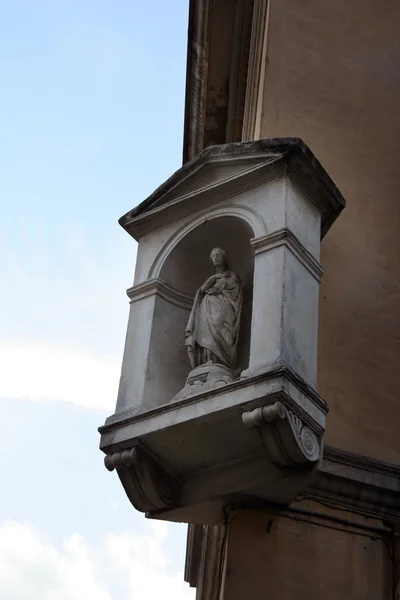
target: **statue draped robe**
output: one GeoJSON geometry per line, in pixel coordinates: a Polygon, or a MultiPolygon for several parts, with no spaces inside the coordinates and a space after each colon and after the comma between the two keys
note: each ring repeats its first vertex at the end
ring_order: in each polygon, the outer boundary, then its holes
{"type": "Polygon", "coordinates": [[[220,275],[214,276],[215,280],[209,288],[207,285],[208,281],[197,291],[192,309],[186,329],[186,345],[189,351],[189,355],[193,368],[208,362],[220,364],[232,369],[236,368],[236,358],[239,332],[242,301],[242,286],[239,276],[230,270],[220,275]]]}

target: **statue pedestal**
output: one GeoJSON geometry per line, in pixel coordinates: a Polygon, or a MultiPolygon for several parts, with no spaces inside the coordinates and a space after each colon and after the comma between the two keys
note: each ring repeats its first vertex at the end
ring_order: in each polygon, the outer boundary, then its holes
{"type": "Polygon", "coordinates": [[[283,366],[272,365],[261,375],[239,379],[218,388],[204,389],[201,384],[197,393],[152,410],[133,411],[110,419],[102,429],[101,447],[107,451],[106,466],[110,471],[116,470],[133,506],[154,518],[180,522],[213,524],[224,522],[224,505],[257,499],[278,504],[289,504],[306,485],[318,465],[322,455],[322,439],[325,428],[326,404],[313,390],[283,366]]]}
{"type": "Polygon", "coordinates": [[[201,393],[223,387],[234,381],[237,377],[237,373],[231,369],[223,365],[210,362],[196,367],[190,371],[186,381],[185,387],[172,399],[172,402],[178,401],[201,393]]]}

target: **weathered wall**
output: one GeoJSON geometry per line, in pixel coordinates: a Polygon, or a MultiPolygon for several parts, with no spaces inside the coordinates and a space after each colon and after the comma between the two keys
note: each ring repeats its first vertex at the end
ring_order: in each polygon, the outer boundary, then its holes
{"type": "MultiPolygon", "coordinates": [[[[226,573],[223,600],[242,600],[247,597],[253,600],[325,600],[391,600],[391,561],[386,543],[380,539],[369,537],[367,532],[328,521],[315,525],[310,517],[298,516],[298,520],[257,511],[234,511],[231,515],[228,538],[226,573]]],[[[340,518],[350,517],[341,512],[340,518]]]]}
{"type": "Polygon", "coordinates": [[[400,461],[400,438],[398,431],[400,411],[400,238],[397,233],[400,222],[400,161],[398,152],[400,136],[400,8],[399,0],[302,0],[271,0],[267,63],[261,137],[299,136],[309,145],[345,196],[349,205],[323,242],[321,261],[326,271],[321,290],[319,348],[319,391],[330,406],[326,443],[386,461],[400,461]]]}

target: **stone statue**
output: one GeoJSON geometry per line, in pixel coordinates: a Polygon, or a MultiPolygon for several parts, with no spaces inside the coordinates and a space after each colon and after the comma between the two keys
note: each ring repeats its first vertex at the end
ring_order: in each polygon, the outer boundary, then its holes
{"type": "Polygon", "coordinates": [[[236,360],[242,301],[242,285],[239,275],[229,269],[229,258],[227,252],[219,248],[214,248],[210,255],[210,260],[217,273],[207,279],[197,292],[186,329],[185,336],[185,343],[188,348],[189,358],[192,369],[207,364],[215,364],[222,365],[234,371],[236,365],[236,360]]]}

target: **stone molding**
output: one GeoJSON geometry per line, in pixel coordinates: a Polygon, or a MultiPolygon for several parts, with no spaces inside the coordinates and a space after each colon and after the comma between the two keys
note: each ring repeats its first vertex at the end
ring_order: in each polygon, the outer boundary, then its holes
{"type": "Polygon", "coordinates": [[[193,297],[180,291],[166,283],[160,278],[154,278],[131,287],[126,291],[131,303],[135,302],[156,294],[160,296],[165,300],[180,307],[190,309],[193,302],[193,297]]]}
{"type": "MultiPolygon", "coordinates": [[[[379,518],[386,523],[399,523],[400,489],[400,466],[386,463],[367,457],[335,448],[325,447],[323,456],[315,475],[299,495],[298,499],[311,499],[342,510],[346,510],[369,517],[379,518]]],[[[131,503],[141,512],[152,512],[178,506],[180,495],[178,481],[162,464],[157,458],[140,444],[136,442],[128,447],[109,453],[105,458],[105,465],[109,471],[116,469],[131,503]]],[[[258,430],[265,450],[271,461],[285,467],[300,459],[303,465],[309,463],[314,457],[311,452],[307,453],[307,446],[312,449],[316,436],[319,452],[322,452],[317,432],[313,431],[310,439],[307,425],[289,408],[278,401],[273,404],[261,406],[245,412],[243,418],[247,426],[258,430]],[[285,453],[289,452],[289,461],[285,453]]]]}
{"type": "Polygon", "coordinates": [[[399,508],[400,504],[400,466],[387,463],[336,448],[325,447],[323,457],[317,477],[310,483],[302,495],[303,497],[326,503],[338,508],[381,519],[387,521],[400,522],[399,508]]]}
{"type": "MultiPolygon", "coordinates": [[[[127,214],[118,221],[129,234],[139,241],[142,236],[168,223],[188,217],[202,221],[206,215],[211,216],[211,209],[215,206],[216,210],[223,211],[232,198],[254,188],[259,184],[285,177],[286,173],[286,168],[283,162],[284,157],[282,153],[274,152],[267,156],[261,154],[242,160],[242,169],[219,180],[199,187],[180,195],[179,187],[166,193],[169,199],[163,198],[155,201],[148,209],[131,218],[127,214]],[[199,206],[202,208],[203,219],[200,216],[199,206]],[[226,204],[221,206],[222,201],[226,204]]],[[[224,165],[237,163],[237,156],[232,159],[228,157],[204,162],[200,162],[193,172],[183,177],[182,181],[188,181],[192,175],[199,174],[201,170],[224,165]]],[[[214,147],[209,147],[198,156],[209,152],[214,147]]],[[[250,209],[241,207],[239,210],[243,213],[247,209],[247,213],[250,209]]],[[[190,223],[186,227],[193,230],[194,224],[190,223]]],[[[252,225],[251,221],[244,214],[244,219],[252,225]]],[[[180,171],[186,172],[186,164],[180,171]]],[[[140,207],[139,204],[131,213],[140,207]]],[[[260,223],[255,225],[260,229],[260,223]]],[[[227,214],[225,216],[236,216],[227,214]]]]}
{"type": "MultiPolygon", "coordinates": [[[[133,286],[127,289],[126,292],[131,304],[135,302],[157,294],[170,303],[183,308],[190,310],[193,303],[193,296],[185,293],[164,282],[161,278],[153,278],[142,283],[133,286]]],[[[252,299],[253,285],[254,284],[250,283],[243,287],[243,304],[252,299]]]]}
{"type": "Polygon", "coordinates": [[[398,523],[393,529],[392,547],[393,549],[393,596],[394,600],[400,600],[400,528],[398,523]]]}
{"type": "Polygon", "coordinates": [[[319,460],[321,451],[321,446],[317,436],[308,425],[304,424],[302,420],[292,411],[286,408],[281,402],[277,401],[273,404],[265,405],[243,413],[242,418],[243,424],[249,428],[255,428],[259,434],[265,450],[269,458],[274,465],[280,468],[291,465],[313,463],[319,460]]]}
{"type": "Polygon", "coordinates": [[[152,511],[176,506],[178,501],[178,484],[176,478],[168,472],[158,459],[141,445],[137,443],[128,448],[106,455],[104,461],[106,468],[110,471],[116,470],[129,499],[135,508],[142,512],[152,511]]]}
{"type": "Polygon", "coordinates": [[[221,522],[223,504],[256,485],[262,496],[271,501],[286,504],[292,502],[305,488],[318,460],[325,423],[326,406],[320,397],[298,378],[288,369],[274,365],[274,369],[251,378],[243,378],[219,388],[151,409],[135,410],[114,415],[101,429],[101,450],[106,454],[105,465],[110,470],[116,469],[130,501],[138,510],[148,513],[153,517],[173,521],[215,524],[221,522]],[[188,448],[184,456],[177,452],[176,445],[188,448]],[[250,413],[243,418],[250,427],[244,428],[242,418],[242,413],[250,413]],[[209,425],[212,416],[217,414],[213,427],[209,425]],[[236,435],[235,445],[230,441],[236,435]],[[168,495],[163,491],[166,484],[168,495]],[[194,446],[193,431],[196,431],[194,446]]]}
{"type": "Polygon", "coordinates": [[[342,465],[363,470],[371,473],[376,474],[380,477],[382,476],[399,479],[399,486],[398,490],[400,493],[400,465],[396,465],[377,460],[372,458],[333,447],[327,446],[324,452],[324,458],[330,461],[342,465]]]}
{"type": "Polygon", "coordinates": [[[223,586],[224,572],[224,564],[227,534],[227,525],[223,525],[211,526],[203,525],[202,530],[200,554],[200,559],[197,568],[197,581],[196,600],[221,600],[221,591],[223,586]]]}
{"type": "Polygon", "coordinates": [[[207,49],[209,6],[209,0],[191,0],[189,7],[188,44],[187,59],[185,111],[184,128],[183,159],[184,163],[196,156],[203,148],[204,126],[205,84],[207,69],[207,49]]]}
{"type": "Polygon", "coordinates": [[[265,69],[268,29],[269,0],[255,0],[254,3],[252,28],[248,68],[244,116],[243,117],[242,141],[254,140],[259,138],[259,133],[257,123],[260,117],[264,81],[266,68],[265,69]]]}
{"type": "Polygon", "coordinates": [[[189,583],[190,587],[197,587],[199,576],[199,568],[201,557],[202,542],[204,531],[204,526],[200,524],[189,524],[187,532],[186,552],[185,565],[184,578],[187,583],[189,583]]]}
{"type": "Polygon", "coordinates": [[[218,4],[205,0],[190,0],[189,9],[185,108],[183,154],[183,163],[192,159],[206,146],[234,141],[241,141],[248,83],[248,74],[251,51],[254,47],[253,30],[259,13],[253,10],[254,0],[233,0],[225,5],[224,10],[225,27],[232,32],[226,60],[222,59],[219,53],[215,53],[219,40],[219,30],[212,26],[218,18],[218,4]],[[215,78],[215,69],[209,70],[209,64],[219,65],[220,76],[215,78]],[[215,115],[215,106],[216,100],[221,104],[224,110],[215,115]],[[215,93],[215,89],[219,89],[217,99],[215,93]]]}
{"type": "Polygon", "coordinates": [[[291,252],[298,260],[310,273],[316,280],[320,283],[324,271],[321,265],[314,257],[304,246],[296,236],[287,228],[283,228],[274,232],[251,240],[251,244],[256,255],[269,250],[283,246],[289,249],[291,252]]]}
{"type": "MultiPolygon", "coordinates": [[[[227,99],[228,105],[224,140],[223,138],[222,143],[238,141],[242,141],[242,133],[246,99],[247,85],[248,69],[251,58],[251,38],[252,34],[254,10],[254,0],[235,0],[236,4],[234,12],[233,25],[233,38],[232,43],[229,76],[228,95],[227,99]]],[[[208,122],[206,120],[206,126],[204,134],[205,145],[208,146],[213,137],[207,129],[208,122]]]]}
{"type": "Polygon", "coordinates": [[[277,361],[273,364],[262,364],[251,367],[241,372],[241,380],[247,380],[256,382],[257,380],[281,375],[295,386],[300,391],[308,396],[316,407],[325,415],[327,414],[329,410],[326,402],[307,382],[288,366],[280,361],[277,361]]]}
{"type": "MultiPolygon", "coordinates": [[[[237,397],[231,399],[232,405],[241,406],[245,400],[246,390],[256,384],[264,383],[268,385],[280,381],[278,393],[285,399],[285,402],[292,410],[296,405],[285,391],[285,382],[293,385],[295,390],[305,395],[310,403],[310,409],[314,408],[317,412],[321,412],[325,416],[328,412],[327,404],[305,381],[285,365],[279,364],[273,365],[260,365],[255,368],[242,372],[240,379],[222,388],[208,392],[202,392],[195,396],[173,403],[152,408],[138,407],[117,413],[107,418],[105,424],[99,427],[99,432],[103,435],[114,437],[114,432],[121,431],[121,428],[127,428],[143,423],[143,416],[148,424],[154,420],[154,426],[157,430],[156,423],[161,422],[165,414],[179,412],[179,422],[184,422],[186,410],[190,415],[189,419],[198,413],[198,406],[200,402],[205,401],[210,397],[221,398],[221,409],[225,406],[224,399],[228,390],[230,394],[238,392],[237,397]]],[[[302,419],[307,421],[307,412],[303,410],[302,419]]],[[[316,430],[319,434],[324,432],[324,427],[316,430]]],[[[210,405],[206,404],[202,407],[206,411],[210,405]]],[[[318,428],[318,424],[314,420],[314,427],[318,428]]]]}
{"type": "MultiPolygon", "coordinates": [[[[338,509],[381,520],[386,527],[391,527],[393,534],[395,566],[394,581],[394,589],[400,590],[400,571],[398,567],[400,555],[400,519],[399,515],[400,497],[400,466],[383,462],[358,454],[349,452],[336,448],[325,446],[322,460],[314,478],[297,500],[310,499],[338,509]]],[[[201,539],[194,537],[192,530],[190,540],[190,549],[186,559],[192,573],[198,568],[200,557],[201,539]]],[[[260,508],[263,504],[250,499],[239,504],[241,508],[260,508]]],[[[297,509],[293,503],[291,508],[279,511],[281,515],[296,513],[297,509]]],[[[344,521],[348,530],[351,521],[344,521]]],[[[371,535],[377,534],[371,525],[371,535]]],[[[194,526],[189,525],[189,530],[194,526]]]]}
{"type": "Polygon", "coordinates": [[[198,212],[192,218],[189,223],[183,226],[168,239],[156,256],[149,270],[149,277],[154,278],[158,277],[167,258],[173,250],[181,241],[186,236],[204,222],[205,218],[209,220],[215,219],[221,217],[236,217],[243,220],[252,228],[254,235],[258,237],[264,235],[266,228],[265,222],[260,214],[251,207],[239,204],[230,204],[224,203],[223,206],[208,207],[198,212]]]}

